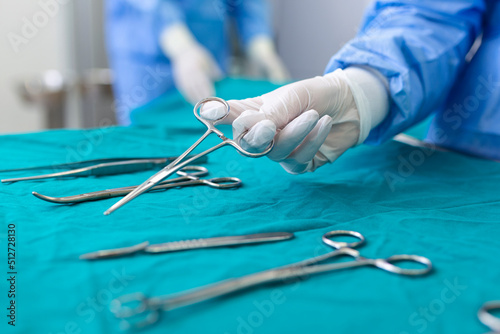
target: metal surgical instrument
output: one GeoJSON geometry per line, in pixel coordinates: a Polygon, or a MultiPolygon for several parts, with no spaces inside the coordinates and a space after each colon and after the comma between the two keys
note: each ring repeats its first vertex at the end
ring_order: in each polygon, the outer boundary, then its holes
{"type": "Polygon", "coordinates": [[[257,158],[267,155],[272,149],[274,145],[274,140],[263,152],[257,153],[252,153],[245,150],[240,146],[239,141],[247,132],[242,133],[239,137],[234,140],[229,139],[219,130],[215,127],[229,115],[230,109],[229,104],[223,99],[213,97],[202,100],[195,105],[194,110],[194,114],[197,119],[207,127],[207,130],[203,136],[195,142],[192,146],[169,165],[151,177],[124,198],[119,201],[104,213],[106,216],[147,191],[183,167],[202,157],[223,147],[228,145],[233,147],[241,154],[248,157],[257,158]],[[199,114],[199,110],[205,103],[213,101],[223,104],[226,110],[223,116],[215,120],[206,120],[199,114]],[[191,158],[186,157],[197,147],[213,132],[222,140],[222,142],[198,154],[191,158]]]}
{"type": "Polygon", "coordinates": [[[496,301],[491,301],[484,304],[478,312],[479,320],[491,330],[490,334],[496,333],[500,333],[500,318],[492,314],[491,311],[497,310],[496,311],[500,310],[500,300],[496,301]]]}
{"type": "MultiPolygon", "coordinates": [[[[224,177],[208,179],[200,179],[200,177],[208,175],[208,171],[206,168],[198,166],[187,166],[177,172],[180,177],[163,181],[156,186],[150,189],[150,191],[166,190],[168,189],[195,186],[208,186],[217,189],[234,189],[239,187],[243,184],[240,179],[233,177],[224,177]]],[[[58,204],[73,204],[91,201],[94,201],[123,196],[128,194],[138,187],[136,186],[131,186],[129,187],[125,187],[105,190],[64,197],[53,197],[40,194],[36,192],[32,192],[33,195],[38,198],[45,201],[58,204]]]]}
{"type": "MultiPolygon", "coordinates": [[[[161,158],[117,159],[103,159],[80,162],[80,163],[57,165],[52,168],[62,168],[71,170],[54,173],[27,177],[15,178],[1,180],[2,183],[9,183],[32,180],[40,180],[53,178],[76,177],[101,176],[123,174],[149,170],[157,168],[162,168],[178,158],[176,157],[170,157],[168,158],[161,158]]],[[[2,172],[42,169],[49,166],[41,166],[24,169],[6,170],[2,172]]],[[[195,159],[190,162],[203,163],[207,161],[207,157],[200,157],[200,159],[195,159]]]]}
{"type": "Polygon", "coordinates": [[[359,232],[339,230],[325,233],[322,239],[323,243],[335,249],[331,252],[289,265],[267,270],[241,277],[229,279],[216,283],[184,292],[166,296],[148,298],[143,293],[138,293],[122,296],[114,300],[111,305],[111,310],[117,318],[121,318],[124,329],[131,327],[140,328],[154,323],[158,320],[161,311],[168,311],[197,303],[245,289],[268,283],[288,280],[338,270],[368,266],[373,266],[388,272],[400,275],[415,276],[425,275],[431,271],[432,267],[431,261],[425,257],[414,255],[395,255],[385,259],[370,259],[363,257],[354,248],[364,243],[364,237],[359,232]],[[405,269],[394,264],[401,261],[417,263],[425,267],[418,269],[405,269]],[[340,256],[351,256],[354,261],[321,264],[319,263],[340,256]],[[351,243],[331,240],[338,236],[350,236],[359,240],[351,243]]]}
{"type": "Polygon", "coordinates": [[[211,248],[227,246],[237,246],[249,244],[263,243],[281,241],[292,239],[295,236],[291,233],[285,232],[276,232],[274,233],[264,233],[248,235],[220,237],[178,241],[152,245],[147,241],[134,246],[122,248],[98,251],[81,255],[79,259],[93,260],[126,256],[140,252],[157,254],[162,253],[179,251],[206,248],[211,248]]]}
{"type": "MultiPolygon", "coordinates": [[[[95,165],[105,163],[120,162],[134,160],[147,160],[166,159],[172,161],[176,159],[176,157],[162,158],[164,157],[121,157],[119,158],[109,158],[95,159],[69,163],[58,164],[28,167],[12,169],[8,169],[0,170],[0,173],[18,172],[22,171],[41,170],[46,170],[51,169],[55,170],[68,169],[77,169],[86,167],[90,167],[95,165]]],[[[202,163],[206,162],[206,158],[205,161],[198,160],[197,162],[202,163]]]]}

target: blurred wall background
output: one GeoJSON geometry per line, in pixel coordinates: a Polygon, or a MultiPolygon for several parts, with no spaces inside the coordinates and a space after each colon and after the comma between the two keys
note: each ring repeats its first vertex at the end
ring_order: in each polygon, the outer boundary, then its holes
{"type": "Polygon", "coordinates": [[[46,69],[54,69],[65,70],[73,66],[70,55],[72,40],[69,34],[69,22],[68,17],[71,11],[68,7],[70,4],[58,10],[54,9],[53,16],[41,14],[45,12],[40,6],[37,0],[28,0],[18,1],[0,0],[0,22],[1,20],[0,59],[1,72],[0,81],[0,133],[37,130],[42,127],[43,115],[33,105],[25,104],[19,99],[16,89],[16,82],[26,77],[40,72],[46,69]],[[37,22],[38,27],[32,22],[34,18],[37,22]]]}
{"type": "Polygon", "coordinates": [[[274,17],[278,51],[295,79],[303,79],[322,74],[330,58],[348,41],[356,34],[365,9],[372,0],[359,0],[355,1],[345,0],[271,0],[274,8],[274,17]]]}
{"type": "MultiPolygon", "coordinates": [[[[36,104],[27,102],[20,98],[20,84],[23,80],[39,77],[41,73],[51,69],[59,70],[68,80],[86,75],[90,69],[105,68],[107,64],[104,46],[103,23],[103,0],[28,0],[18,1],[0,0],[0,18],[2,22],[0,48],[0,65],[2,69],[0,79],[0,133],[7,133],[37,131],[46,127],[44,110],[36,104]]],[[[322,74],[329,59],[343,44],[355,35],[364,9],[370,0],[351,1],[347,0],[270,0],[274,8],[274,21],[278,50],[294,78],[301,79],[322,74]]],[[[89,104],[71,96],[67,101],[65,126],[74,127],[82,126],[82,113],[88,113],[89,104]]]]}

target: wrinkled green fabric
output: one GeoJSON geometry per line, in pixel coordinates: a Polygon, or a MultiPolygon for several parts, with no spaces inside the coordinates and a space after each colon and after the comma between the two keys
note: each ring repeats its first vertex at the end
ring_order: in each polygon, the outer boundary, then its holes
{"type": "MultiPolygon", "coordinates": [[[[397,333],[481,333],[486,331],[477,318],[477,311],[484,302],[500,298],[500,192],[500,164],[451,153],[422,151],[396,142],[390,142],[378,147],[362,146],[349,151],[335,163],[311,174],[291,176],[266,158],[252,159],[243,157],[228,147],[211,155],[207,164],[212,176],[232,176],[241,178],[245,186],[237,190],[214,190],[207,188],[176,189],[142,196],[110,216],[101,215],[116,199],[66,206],[47,203],[32,197],[31,192],[60,196],[142,183],[152,172],[92,178],[30,182],[0,185],[0,218],[4,246],[8,222],[17,224],[17,321],[14,329],[2,315],[1,333],[119,333],[119,323],[108,310],[110,300],[123,294],[141,292],[151,296],[169,294],[301,260],[330,251],[321,242],[321,235],[331,230],[344,229],[360,231],[368,242],[359,249],[365,257],[385,257],[397,254],[418,254],[432,259],[435,269],[429,276],[412,278],[393,275],[374,268],[361,268],[325,274],[285,285],[275,284],[231,295],[163,314],[160,323],[140,333],[397,333]],[[294,240],[264,245],[189,251],[152,256],[143,255],[95,262],[80,261],[77,256],[88,251],[133,245],[147,240],[154,243],[186,239],[288,230],[297,234],[294,240]]],[[[169,156],[181,153],[203,133],[204,127],[194,119],[190,106],[173,97],[156,101],[133,115],[137,124],[157,127],[113,128],[80,131],[65,130],[0,137],[0,169],[109,157],[136,156],[169,156]]],[[[218,95],[228,99],[260,94],[275,87],[266,83],[231,80],[220,83],[218,95]]],[[[2,279],[2,309],[7,313],[6,280],[2,279]]],[[[32,175],[37,172],[1,174],[1,178],[32,175]]],[[[6,272],[6,247],[2,246],[2,271],[6,272]]]]}

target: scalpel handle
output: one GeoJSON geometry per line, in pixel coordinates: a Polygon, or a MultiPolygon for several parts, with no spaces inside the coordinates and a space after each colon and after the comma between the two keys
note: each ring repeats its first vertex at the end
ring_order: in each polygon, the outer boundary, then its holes
{"type": "Polygon", "coordinates": [[[221,237],[189,240],[173,242],[151,245],[146,248],[144,252],[156,253],[172,252],[186,250],[208,248],[228,246],[236,246],[250,244],[272,242],[287,240],[291,239],[295,236],[291,233],[285,232],[276,232],[274,233],[265,233],[248,235],[238,236],[221,237]]]}

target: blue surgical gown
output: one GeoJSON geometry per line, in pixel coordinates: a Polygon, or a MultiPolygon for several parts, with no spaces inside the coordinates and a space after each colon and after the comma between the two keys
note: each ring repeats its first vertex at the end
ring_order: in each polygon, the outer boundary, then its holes
{"type": "Polygon", "coordinates": [[[500,0],[411,0],[399,1],[379,0],[374,2],[366,12],[364,22],[356,38],[343,47],[339,53],[332,57],[326,72],[355,65],[369,66],[376,69],[387,78],[392,102],[389,115],[379,126],[372,130],[366,142],[372,145],[388,140],[434,113],[434,117],[425,140],[437,145],[465,153],[491,159],[500,160],[500,0]],[[471,49],[475,41],[482,36],[482,42],[475,55],[471,49]]]}
{"type": "Polygon", "coordinates": [[[106,13],[107,47],[110,64],[114,74],[114,87],[116,102],[117,117],[120,124],[127,125],[131,122],[129,116],[131,110],[140,106],[161,95],[174,89],[171,64],[160,48],[159,39],[161,32],[170,25],[177,23],[185,23],[199,42],[210,51],[223,71],[227,71],[229,55],[229,29],[231,19],[235,22],[242,45],[245,47],[253,37],[260,35],[271,36],[268,0],[106,0],[106,13]]]}

